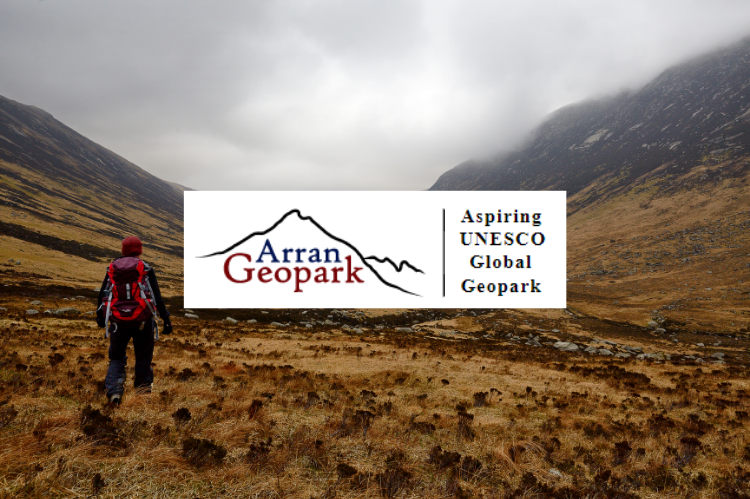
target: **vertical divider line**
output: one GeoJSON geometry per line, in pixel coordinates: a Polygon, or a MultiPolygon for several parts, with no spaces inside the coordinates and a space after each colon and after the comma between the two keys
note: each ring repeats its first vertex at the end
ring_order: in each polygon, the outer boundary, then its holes
{"type": "Polygon", "coordinates": [[[443,287],[443,291],[442,296],[445,297],[445,209],[443,209],[443,224],[442,257],[442,265],[443,277],[442,281],[443,287]]]}

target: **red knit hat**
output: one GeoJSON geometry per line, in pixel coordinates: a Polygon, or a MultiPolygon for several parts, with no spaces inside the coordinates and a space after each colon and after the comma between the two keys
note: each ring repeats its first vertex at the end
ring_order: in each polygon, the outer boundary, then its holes
{"type": "Polygon", "coordinates": [[[130,236],[125,238],[122,242],[122,252],[123,256],[137,256],[142,254],[142,242],[138,238],[133,236],[130,236]]]}

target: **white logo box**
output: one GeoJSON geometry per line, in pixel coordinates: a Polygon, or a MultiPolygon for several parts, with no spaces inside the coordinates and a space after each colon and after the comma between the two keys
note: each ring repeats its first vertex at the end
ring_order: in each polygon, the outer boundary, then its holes
{"type": "Polygon", "coordinates": [[[185,307],[192,308],[566,308],[566,195],[564,191],[314,192],[243,192],[185,191],[185,307]]]}

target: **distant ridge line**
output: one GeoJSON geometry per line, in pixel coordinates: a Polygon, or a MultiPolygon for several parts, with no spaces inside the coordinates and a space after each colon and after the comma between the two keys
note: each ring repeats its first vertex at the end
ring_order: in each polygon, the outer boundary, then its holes
{"type": "MultiPolygon", "coordinates": [[[[266,230],[254,232],[224,250],[201,256],[197,258],[205,258],[225,254],[254,237],[268,234],[276,228],[292,214],[296,214],[299,219],[310,222],[330,238],[340,243],[345,245],[354,251],[362,261],[376,276],[381,282],[387,286],[413,296],[422,296],[418,294],[411,292],[385,280],[369,262],[367,262],[367,258],[373,258],[382,263],[387,261],[396,268],[396,266],[391,259],[387,257],[382,260],[375,257],[364,257],[362,253],[353,245],[347,241],[334,235],[329,232],[312,217],[302,215],[300,209],[291,209],[266,230]]],[[[412,269],[422,273],[423,272],[405,261],[401,261],[401,268],[405,265],[412,269]]]]}
{"type": "Polygon", "coordinates": [[[383,258],[379,258],[376,256],[370,256],[365,258],[365,260],[373,259],[380,263],[389,263],[397,272],[401,272],[405,266],[412,270],[423,274],[425,273],[411,264],[407,260],[402,260],[398,265],[394,263],[391,259],[387,257],[383,258]]]}

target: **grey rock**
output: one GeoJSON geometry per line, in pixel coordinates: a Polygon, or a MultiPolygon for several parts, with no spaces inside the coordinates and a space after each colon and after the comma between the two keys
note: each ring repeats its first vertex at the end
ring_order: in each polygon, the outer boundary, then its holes
{"type": "Polygon", "coordinates": [[[617,358],[630,358],[631,356],[631,354],[623,352],[620,352],[614,355],[617,358]]]}
{"type": "Polygon", "coordinates": [[[257,323],[257,320],[253,319],[249,319],[251,320],[245,321],[249,324],[252,324],[257,323]]]}
{"type": "Polygon", "coordinates": [[[583,350],[585,351],[583,352],[589,353],[593,353],[597,352],[597,348],[593,346],[589,346],[583,350]]]}
{"type": "Polygon", "coordinates": [[[232,325],[236,324],[239,322],[235,319],[230,317],[226,317],[224,320],[224,322],[225,322],[232,325]]]}
{"type": "Polygon", "coordinates": [[[663,328],[656,328],[654,331],[657,333],[666,333],[666,330],[663,328]]]}
{"type": "Polygon", "coordinates": [[[30,309],[28,310],[26,310],[26,314],[29,315],[34,315],[39,314],[39,312],[38,310],[30,309]]]}
{"type": "Polygon", "coordinates": [[[570,342],[558,341],[553,346],[557,349],[562,351],[575,352],[579,351],[579,346],[574,343],[570,342]]]}
{"type": "Polygon", "coordinates": [[[602,348],[598,350],[598,354],[601,355],[610,356],[614,355],[612,351],[608,349],[606,349],[602,348]]]}
{"type": "Polygon", "coordinates": [[[7,308],[1,307],[0,308],[0,312],[7,312],[7,308]]]}
{"type": "Polygon", "coordinates": [[[59,316],[69,314],[80,314],[80,312],[78,309],[71,307],[64,307],[54,311],[53,313],[55,316],[59,316]]]}
{"type": "Polygon", "coordinates": [[[395,331],[399,332],[410,333],[414,332],[412,328],[408,327],[399,327],[395,328],[395,331]]]}
{"type": "Polygon", "coordinates": [[[698,343],[694,346],[701,348],[702,348],[706,346],[702,343],[698,343]]]}
{"type": "Polygon", "coordinates": [[[644,354],[644,358],[647,359],[653,360],[662,361],[666,358],[664,354],[660,352],[656,353],[650,353],[644,354]]]}
{"type": "Polygon", "coordinates": [[[657,322],[652,320],[648,322],[648,326],[655,329],[656,328],[660,325],[657,322]]]}
{"type": "Polygon", "coordinates": [[[324,321],[324,325],[334,325],[334,322],[332,320],[328,319],[327,319],[324,321]]]}
{"type": "Polygon", "coordinates": [[[617,346],[617,343],[609,340],[603,340],[600,342],[613,346],[617,346]]]}
{"type": "Polygon", "coordinates": [[[271,321],[270,326],[279,327],[286,327],[286,325],[278,322],[272,322],[271,321]]]}
{"type": "Polygon", "coordinates": [[[722,352],[717,352],[711,355],[712,358],[723,359],[725,356],[726,355],[722,352]]]}
{"type": "Polygon", "coordinates": [[[550,468],[548,472],[552,475],[557,478],[562,478],[563,476],[563,474],[558,470],[554,468],[550,468]]]}
{"type": "Polygon", "coordinates": [[[357,328],[353,331],[357,334],[363,334],[364,332],[361,328],[357,328]]]}
{"type": "Polygon", "coordinates": [[[308,323],[304,326],[307,328],[312,328],[314,327],[313,324],[308,323]]]}
{"type": "Polygon", "coordinates": [[[194,319],[200,319],[198,318],[200,317],[193,313],[185,313],[184,316],[185,318],[194,319]]]}
{"type": "Polygon", "coordinates": [[[43,313],[47,315],[51,315],[55,312],[51,309],[46,309],[43,313]]]}
{"type": "Polygon", "coordinates": [[[41,301],[37,300],[30,302],[30,305],[35,306],[41,306],[44,304],[41,301]]]}

